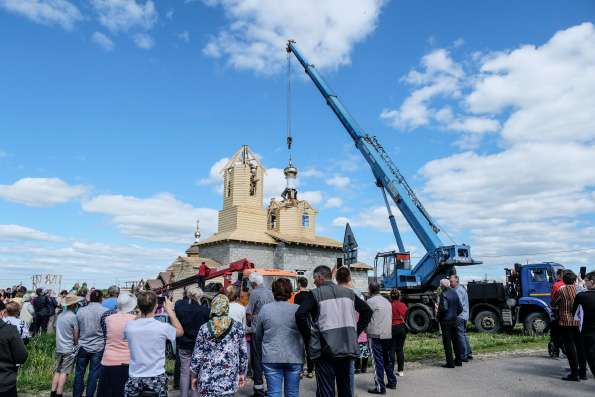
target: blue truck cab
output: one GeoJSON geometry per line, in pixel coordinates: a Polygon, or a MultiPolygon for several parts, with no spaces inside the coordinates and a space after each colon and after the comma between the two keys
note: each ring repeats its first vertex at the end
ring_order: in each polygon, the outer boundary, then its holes
{"type": "Polygon", "coordinates": [[[497,332],[503,328],[511,328],[518,324],[523,324],[525,331],[530,334],[543,334],[548,330],[550,322],[554,319],[550,304],[552,287],[555,281],[555,276],[558,269],[564,269],[562,265],[552,262],[542,262],[523,265],[517,264],[511,269],[505,269],[506,279],[504,283],[500,282],[472,281],[467,286],[470,304],[470,319],[479,331],[488,332],[497,332]]]}
{"type": "Polygon", "coordinates": [[[534,332],[543,333],[554,318],[550,305],[552,287],[556,280],[556,273],[558,269],[564,269],[562,265],[552,262],[537,263],[524,265],[515,265],[515,270],[520,273],[520,296],[518,296],[518,312],[519,320],[524,322],[529,316],[534,319],[532,326],[534,332]],[[546,316],[547,323],[540,323],[535,313],[540,313],[546,316]]]}

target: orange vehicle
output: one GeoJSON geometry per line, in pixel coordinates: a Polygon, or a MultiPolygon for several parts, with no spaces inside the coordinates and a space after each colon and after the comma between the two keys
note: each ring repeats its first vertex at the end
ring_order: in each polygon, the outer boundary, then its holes
{"type": "MultiPolygon", "coordinates": [[[[247,305],[251,288],[249,280],[249,277],[252,272],[256,272],[262,275],[264,280],[264,286],[270,289],[272,286],[273,281],[279,278],[286,278],[290,280],[294,291],[296,290],[297,282],[297,273],[279,269],[251,268],[253,269],[247,269],[242,272],[240,302],[245,306],[247,305]]],[[[289,302],[293,303],[295,294],[293,292],[289,302]]]]}
{"type": "MultiPolygon", "coordinates": [[[[225,288],[232,284],[240,285],[240,301],[243,305],[247,305],[248,300],[251,289],[249,277],[252,272],[258,272],[263,276],[264,284],[267,288],[271,288],[273,281],[282,277],[287,278],[291,281],[294,291],[297,285],[297,273],[279,269],[259,268],[255,268],[255,265],[247,259],[243,259],[230,263],[226,268],[218,269],[210,269],[205,276],[207,283],[205,290],[205,300],[210,300],[210,293],[215,294],[219,292],[208,292],[209,281],[223,277],[223,287],[225,288]],[[235,272],[238,276],[234,277],[235,272]]],[[[156,294],[198,283],[198,276],[196,275],[172,283],[155,290],[156,294]]],[[[289,301],[293,304],[294,293],[289,301]]]]}

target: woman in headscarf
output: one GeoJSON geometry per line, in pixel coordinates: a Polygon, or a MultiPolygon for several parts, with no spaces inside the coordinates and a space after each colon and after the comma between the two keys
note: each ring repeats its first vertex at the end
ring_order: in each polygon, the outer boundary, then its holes
{"type": "Polygon", "coordinates": [[[224,294],[218,294],[211,303],[211,320],[202,326],[199,330],[191,362],[191,368],[193,375],[192,386],[193,390],[198,390],[200,397],[212,397],[233,396],[239,387],[244,386],[248,360],[244,331],[242,324],[229,317],[229,300],[224,294]]]}

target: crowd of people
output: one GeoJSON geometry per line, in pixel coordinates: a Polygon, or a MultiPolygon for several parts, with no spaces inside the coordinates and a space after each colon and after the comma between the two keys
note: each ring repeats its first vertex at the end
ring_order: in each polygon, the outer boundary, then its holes
{"type": "MultiPolygon", "coordinates": [[[[367,298],[353,288],[349,269],[318,266],[313,273],[315,288],[308,289],[308,280],[300,276],[296,294],[289,278],[278,278],[269,289],[258,271],[250,274],[250,294],[246,308],[239,302],[240,288],[232,284],[206,301],[199,286],[187,287],[183,297],[175,303],[150,291],[141,291],[134,294],[110,287],[105,295],[102,291],[79,286],[54,298],[47,291],[37,290],[32,298],[22,290],[4,293],[0,304],[0,375],[0,396],[16,397],[16,369],[27,360],[26,342],[33,334],[46,332],[52,319],[56,342],[54,375],[51,386],[51,397],[62,397],[69,374],[74,374],[73,397],[133,397],[142,396],[167,397],[169,380],[165,368],[168,346],[173,347],[176,359],[175,383],[182,397],[232,396],[251,376],[254,396],[299,396],[301,379],[315,377],[317,397],[354,397],[356,375],[367,373],[371,363],[373,379],[369,394],[382,394],[397,387],[398,378],[404,376],[404,348],[408,331],[406,319],[408,309],[397,289],[391,290],[389,299],[382,295],[380,285],[374,282],[369,283],[367,298]]],[[[588,364],[595,377],[595,271],[586,275],[584,288],[577,284],[577,277],[572,271],[561,271],[552,292],[552,306],[556,311],[556,322],[553,327],[567,357],[572,372],[562,379],[572,381],[586,380],[588,364]]],[[[470,311],[467,293],[456,275],[440,281],[441,291],[435,308],[444,347],[446,368],[456,368],[474,358],[466,331],[470,311]]]]}
{"type": "Polygon", "coordinates": [[[557,279],[552,288],[551,299],[551,306],[555,314],[555,319],[551,328],[553,338],[561,347],[562,352],[566,355],[571,372],[561,380],[578,382],[582,380],[587,380],[587,364],[595,378],[595,272],[586,273],[584,280],[580,280],[573,271],[560,269],[556,275],[557,279]]]}

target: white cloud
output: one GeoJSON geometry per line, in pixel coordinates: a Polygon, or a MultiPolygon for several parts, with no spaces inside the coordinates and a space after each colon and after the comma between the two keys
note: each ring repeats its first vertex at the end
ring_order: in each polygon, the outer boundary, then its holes
{"type": "MultiPolygon", "coordinates": [[[[482,134],[497,132],[501,127],[499,121],[491,116],[481,115],[470,115],[460,109],[455,113],[449,105],[439,108],[432,106],[432,101],[439,99],[444,100],[460,100],[464,91],[469,85],[468,81],[473,80],[465,72],[461,63],[454,62],[448,49],[436,49],[423,57],[421,61],[421,71],[413,69],[400,80],[415,88],[412,92],[403,102],[399,108],[393,109],[384,109],[379,116],[394,128],[409,130],[436,123],[444,130],[467,133],[454,143],[461,148],[468,149],[476,148],[481,144],[482,134]]],[[[458,39],[453,45],[454,49],[463,43],[458,39]]]]}
{"type": "Polygon", "coordinates": [[[336,176],[330,178],[326,180],[326,184],[340,189],[345,188],[350,185],[351,181],[349,177],[344,176],[340,175],[334,175],[336,176]]]}
{"type": "Polygon", "coordinates": [[[60,244],[53,243],[50,245],[13,243],[0,246],[0,264],[3,279],[11,280],[15,284],[21,281],[28,285],[31,275],[43,273],[59,274],[63,276],[62,288],[67,289],[77,281],[87,281],[91,286],[105,288],[117,281],[121,282],[131,280],[137,281],[142,278],[146,279],[155,277],[158,272],[163,270],[181,253],[177,250],[168,248],[156,248],[131,244],[127,245],[121,245],[75,240],[70,240],[60,244]]]}
{"type": "Polygon", "coordinates": [[[158,19],[158,14],[154,4],[151,0],[145,2],[133,0],[90,0],[91,4],[97,13],[100,23],[112,32],[125,32],[134,29],[148,30],[152,29],[158,19]]]}
{"type": "Polygon", "coordinates": [[[23,226],[19,225],[9,224],[0,225],[0,241],[42,241],[55,242],[63,240],[60,237],[43,232],[38,230],[23,226]]]}
{"type": "MultiPolygon", "coordinates": [[[[265,203],[269,202],[271,198],[280,198],[282,193],[286,186],[286,182],[283,168],[266,168],[266,175],[264,176],[263,193],[265,203]]],[[[299,179],[295,182],[299,185],[299,179]]]]}
{"type": "Polygon", "coordinates": [[[595,95],[593,95],[595,84],[595,27],[590,23],[584,23],[558,32],[543,46],[525,45],[513,51],[490,54],[485,57],[472,91],[463,101],[473,113],[499,113],[508,110],[513,112],[503,125],[502,137],[509,142],[530,141],[563,141],[569,138],[574,141],[589,142],[595,138],[595,95]]]}
{"type": "Polygon", "coordinates": [[[133,39],[135,44],[138,48],[146,49],[150,49],[154,46],[154,42],[153,38],[149,35],[145,33],[139,33],[134,35],[133,39]]]}
{"type": "Polygon", "coordinates": [[[13,13],[21,15],[29,19],[34,22],[46,25],[58,25],[67,30],[72,29],[75,23],[83,19],[82,15],[77,7],[69,1],[65,0],[0,0],[0,7],[1,7],[13,13]]]}
{"type": "MultiPolygon", "coordinates": [[[[595,252],[534,255],[524,254],[554,251],[573,250],[592,245],[594,233],[595,197],[595,118],[592,111],[595,105],[595,29],[592,24],[586,23],[558,32],[544,45],[526,45],[510,51],[488,53],[476,58],[479,63],[477,71],[466,78],[474,83],[458,99],[469,112],[481,117],[501,120],[502,128],[499,132],[502,143],[501,149],[483,154],[469,151],[428,162],[420,171],[426,182],[423,192],[430,212],[451,231],[464,234],[471,239],[475,256],[489,263],[501,262],[497,255],[519,255],[504,260],[560,260],[582,263],[595,259],[595,252]]],[[[465,136],[458,142],[477,147],[477,142],[467,142],[465,136]]]]}
{"type": "Polygon", "coordinates": [[[461,65],[453,61],[448,50],[444,49],[436,49],[423,57],[421,61],[422,71],[412,70],[400,80],[416,88],[398,109],[384,109],[379,116],[395,128],[411,129],[429,124],[435,116],[435,111],[429,107],[428,102],[437,97],[454,98],[460,96],[461,85],[465,75],[461,65]]]}
{"type": "Polygon", "coordinates": [[[8,153],[6,151],[0,150],[0,158],[8,157],[8,153]]]}
{"type": "Polygon", "coordinates": [[[299,175],[303,177],[319,177],[323,176],[323,173],[319,170],[315,168],[311,167],[299,172],[299,175]]]}
{"type": "Polygon", "coordinates": [[[212,6],[220,6],[224,9],[228,24],[216,36],[212,38],[203,50],[206,55],[215,58],[225,58],[228,64],[239,69],[248,69],[263,73],[274,73],[284,65],[286,55],[284,49],[287,39],[294,39],[310,61],[320,68],[333,68],[350,63],[350,54],[354,44],[363,40],[374,31],[384,0],[329,0],[322,2],[315,0],[290,0],[286,1],[268,0],[207,0],[206,4],[212,6]]]}
{"type": "Polygon", "coordinates": [[[110,51],[114,49],[114,44],[112,40],[106,35],[103,33],[95,31],[91,37],[91,41],[93,42],[102,48],[106,51],[110,51]]]}
{"type": "MultiPolygon", "coordinates": [[[[391,228],[388,216],[388,212],[385,206],[378,206],[364,209],[353,217],[345,217],[343,216],[333,219],[332,226],[343,228],[348,221],[352,227],[369,228],[384,232],[390,232],[391,228]]],[[[396,219],[400,232],[411,231],[410,227],[406,224],[397,207],[390,207],[396,219]]]]}
{"type": "Polygon", "coordinates": [[[178,39],[186,43],[189,43],[190,41],[190,35],[188,31],[184,31],[178,34],[177,35],[178,39]]]}
{"type": "Polygon", "coordinates": [[[315,206],[321,202],[323,198],[323,196],[322,192],[318,191],[306,191],[302,192],[298,192],[298,197],[299,199],[308,201],[311,205],[315,206]]]}
{"type": "Polygon", "coordinates": [[[203,185],[218,185],[222,186],[223,182],[223,169],[229,160],[229,158],[225,157],[220,159],[213,164],[210,169],[209,176],[198,181],[198,184],[203,185]]]}
{"type": "Polygon", "coordinates": [[[83,202],[82,207],[85,212],[104,214],[111,217],[111,222],[117,226],[121,233],[127,236],[152,241],[183,244],[192,240],[193,232],[196,218],[200,219],[202,232],[205,237],[216,231],[217,223],[217,210],[206,208],[196,208],[189,204],[179,201],[172,195],[168,193],[162,193],[148,198],[139,198],[131,196],[115,195],[102,195],[95,197],[90,200],[83,202]]]}
{"type": "Polygon", "coordinates": [[[326,208],[339,208],[343,205],[343,201],[341,198],[337,197],[330,197],[326,202],[324,206],[326,208]]]}
{"type": "Polygon", "coordinates": [[[175,12],[174,13],[174,9],[169,9],[166,13],[166,18],[170,20],[172,20],[175,12]]]}
{"type": "Polygon", "coordinates": [[[36,206],[45,207],[68,202],[81,197],[89,188],[82,185],[71,185],[58,178],[23,178],[10,185],[0,185],[0,198],[10,201],[30,206],[36,206]]]}

